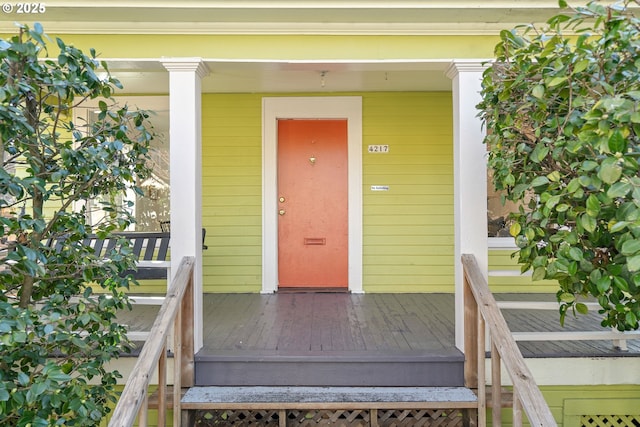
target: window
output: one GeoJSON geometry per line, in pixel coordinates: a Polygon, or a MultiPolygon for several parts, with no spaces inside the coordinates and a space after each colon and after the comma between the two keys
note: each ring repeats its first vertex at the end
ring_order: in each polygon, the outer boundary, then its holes
{"type": "MultiPolygon", "coordinates": [[[[153,112],[149,119],[156,137],[151,141],[150,154],[150,166],[152,170],[151,176],[145,180],[141,180],[136,184],[143,190],[144,196],[139,196],[132,190],[125,196],[114,202],[122,203],[126,200],[133,202],[130,212],[136,219],[136,223],[131,226],[129,231],[161,231],[161,222],[169,220],[170,210],[169,138],[169,117],[168,96],[146,96],[144,97],[117,97],[117,102],[128,105],[133,108],[148,110],[153,112]]],[[[88,221],[92,226],[98,223],[106,216],[106,212],[101,209],[101,198],[97,198],[86,203],[88,221]]],[[[75,114],[79,123],[85,121],[90,124],[96,120],[98,113],[96,106],[89,103],[78,109],[75,114]]]]}

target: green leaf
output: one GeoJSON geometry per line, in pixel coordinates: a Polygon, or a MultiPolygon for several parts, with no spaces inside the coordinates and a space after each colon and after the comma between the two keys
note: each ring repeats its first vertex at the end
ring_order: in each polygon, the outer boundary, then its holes
{"type": "Polygon", "coordinates": [[[576,304],[575,305],[576,311],[581,314],[584,315],[588,314],[588,307],[586,304],[582,303],[578,303],[576,304]]]}
{"type": "Polygon", "coordinates": [[[628,256],[630,256],[640,252],[640,239],[629,239],[631,240],[626,240],[622,245],[620,251],[623,255],[628,256]]]}
{"type": "Polygon", "coordinates": [[[543,99],[544,98],[545,90],[545,86],[541,84],[534,86],[532,90],[532,95],[537,98],[539,99],[543,99]]]}
{"type": "Polygon", "coordinates": [[[537,281],[545,279],[546,271],[545,267],[537,267],[539,268],[535,268],[532,275],[532,279],[533,281],[537,281]]]}
{"type": "Polygon", "coordinates": [[[571,293],[563,292],[565,293],[561,293],[558,298],[560,302],[569,303],[573,303],[575,300],[575,295],[571,293]]]}
{"type": "Polygon", "coordinates": [[[39,396],[44,393],[47,389],[48,387],[46,383],[42,382],[37,382],[32,385],[27,394],[27,400],[31,402],[34,402],[37,398],[39,396]]]}
{"type": "Polygon", "coordinates": [[[587,198],[586,205],[586,209],[587,215],[591,216],[592,217],[597,217],[599,212],[600,212],[600,202],[597,197],[593,194],[592,194],[587,198]]]}
{"type": "Polygon", "coordinates": [[[543,144],[537,144],[533,151],[531,153],[529,157],[533,162],[538,163],[542,162],[545,158],[547,155],[549,151],[549,147],[548,147],[543,144]]]}
{"type": "Polygon", "coordinates": [[[616,158],[606,158],[602,163],[598,176],[604,183],[611,184],[618,181],[622,174],[622,168],[616,158]]]}
{"type": "Polygon", "coordinates": [[[538,176],[532,180],[531,185],[533,187],[541,187],[550,183],[547,177],[545,176],[538,176]]]}
{"type": "Polygon", "coordinates": [[[562,176],[559,171],[553,171],[545,176],[552,182],[558,182],[561,180],[562,176]]]}
{"type": "Polygon", "coordinates": [[[611,135],[609,139],[608,146],[612,153],[622,153],[626,151],[627,144],[626,140],[622,134],[619,130],[615,130],[611,135]]]}
{"type": "Polygon", "coordinates": [[[515,222],[510,227],[509,232],[511,236],[515,237],[519,235],[521,231],[521,227],[519,223],[515,222]]]}
{"type": "Polygon", "coordinates": [[[629,292],[629,286],[625,279],[621,277],[617,276],[614,276],[613,279],[614,286],[615,286],[619,289],[625,292],[629,292]]]}
{"type": "MultiPolygon", "coordinates": [[[[577,274],[579,262],[570,262],[568,266],[568,274],[572,276],[574,276],[577,274]]],[[[581,260],[584,261],[584,260],[585,259],[581,260]]]]}
{"type": "Polygon", "coordinates": [[[524,234],[528,241],[530,242],[534,241],[535,237],[535,231],[533,228],[529,227],[530,228],[526,228],[524,234]]]}
{"type": "Polygon", "coordinates": [[[588,172],[593,170],[597,168],[598,167],[598,163],[594,161],[590,160],[584,160],[586,161],[582,162],[581,169],[584,171],[588,172]]]}
{"type": "Polygon", "coordinates": [[[586,231],[591,233],[595,231],[597,224],[596,219],[588,214],[585,214],[580,217],[580,222],[582,226],[586,231]]]}
{"type": "Polygon", "coordinates": [[[628,182],[619,181],[613,184],[607,191],[607,196],[613,199],[618,198],[623,198],[633,189],[632,185],[628,182]]]}
{"type": "Polygon", "coordinates": [[[25,387],[29,384],[30,380],[29,376],[23,372],[20,372],[17,377],[18,382],[21,386],[25,387]]]}
{"type": "Polygon", "coordinates": [[[624,221],[619,221],[615,222],[610,222],[608,227],[610,232],[615,233],[619,232],[625,229],[629,224],[628,222],[624,221]]]}
{"type": "Polygon", "coordinates": [[[611,280],[608,276],[604,276],[597,280],[595,284],[600,294],[605,294],[610,288],[611,284],[611,280]]]}
{"type": "Polygon", "coordinates": [[[579,73],[585,70],[589,64],[589,60],[585,59],[584,59],[575,63],[573,67],[573,72],[575,73],[579,73]]]}
{"type": "Polygon", "coordinates": [[[52,380],[52,381],[61,382],[65,382],[70,380],[71,376],[67,375],[62,372],[58,371],[54,371],[49,373],[46,377],[52,380]]]}
{"type": "Polygon", "coordinates": [[[633,272],[640,271],[640,254],[627,258],[627,267],[630,272],[633,272]]]}
{"type": "Polygon", "coordinates": [[[572,247],[569,251],[569,257],[574,260],[577,261],[581,261],[583,258],[583,254],[582,250],[576,247],[572,247]]]}
{"type": "Polygon", "coordinates": [[[555,196],[551,196],[547,201],[545,205],[547,208],[552,209],[560,202],[561,198],[561,196],[559,195],[553,195],[555,196]]]}
{"type": "Polygon", "coordinates": [[[12,335],[13,342],[16,343],[26,343],[27,341],[27,333],[24,331],[14,331],[12,335]]]}
{"type": "Polygon", "coordinates": [[[569,193],[573,193],[577,191],[581,187],[580,182],[577,178],[573,178],[569,183],[567,186],[567,190],[569,193]]]}
{"type": "Polygon", "coordinates": [[[638,321],[637,316],[632,312],[630,311],[626,313],[625,318],[626,323],[632,328],[637,330],[638,325],[638,321]]]}
{"type": "Polygon", "coordinates": [[[559,85],[565,82],[568,78],[567,76],[559,76],[551,79],[547,84],[548,87],[554,87],[559,85]]]}

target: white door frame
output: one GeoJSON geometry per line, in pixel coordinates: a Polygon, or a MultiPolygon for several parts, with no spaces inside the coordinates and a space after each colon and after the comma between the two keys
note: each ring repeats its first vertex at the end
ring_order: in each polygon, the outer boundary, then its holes
{"type": "Polygon", "coordinates": [[[278,290],[278,248],[277,179],[277,118],[300,119],[348,119],[348,175],[349,277],[349,290],[353,293],[362,293],[362,119],[362,98],[355,96],[332,96],[328,97],[263,97],[263,121],[262,125],[263,145],[263,172],[262,193],[263,197],[262,234],[262,293],[272,293],[278,290]]]}

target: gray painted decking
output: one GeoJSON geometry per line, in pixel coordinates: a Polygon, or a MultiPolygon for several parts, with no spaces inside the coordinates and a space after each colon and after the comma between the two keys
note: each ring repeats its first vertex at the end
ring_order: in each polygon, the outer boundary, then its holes
{"type": "Polygon", "coordinates": [[[439,298],[431,298],[427,295],[403,295],[399,294],[355,295],[344,293],[283,293],[270,295],[221,295],[207,303],[208,319],[204,336],[205,347],[197,354],[196,380],[201,384],[268,385],[378,386],[428,385],[433,386],[460,386],[463,382],[462,370],[463,356],[453,345],[453,322],[439,298]]]}
{"type": "MultiPolygon", "coordinates": [[[[462,386],[462,354],[454,347],[454,296],[450,294],[368,294],[328,293],[281,293],[271,295],[249,294],[208,294],[203,296],[204,312],[204,348],[196,355],[196,376],[199,385],[269,385],[394,386],[407,385],[462,386]]],[[[520,342],[520,347],[525,357],[581,357],[640,356],[640,339],[628,341],[629,350],[625,353],[615,349],[610,341],[548,342],[520,342]]],[[[503,312],[512,331],[593,330],[600,328],[597,313],[576,318],[568,316],[564,328],[559,325],[557,311],[511,311],[503,312]]],[[[132,313],[123,314],[122,321],[135,329],[150,327],[157,308],[137,306],[132,313]]],[[[495,297],[504,300],[554,300],[554,295],[504,294],[495,297]]]]}
{"type": "Polygon", "coordinates": [[[228,294],[215,297],[207,296],[206,317],[212,322],[205,322],[204,342],[206,350],[250,350],[292,352],[302,352],[363,351],[367,352],[386,351],[410,352],[415,351],[441,351],[453,348],[454,329],[452,308],[447,297],[435,294],[381,294],[359,295],[343,293],[285,293],[269,295],[252,295],[228,294]]]}

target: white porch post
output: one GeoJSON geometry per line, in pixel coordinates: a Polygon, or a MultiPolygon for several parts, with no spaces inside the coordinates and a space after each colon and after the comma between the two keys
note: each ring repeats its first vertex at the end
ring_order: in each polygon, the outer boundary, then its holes
{"type": "Polygon", "coordinates": [[[169,72],[170,78],[169,94],[170,98],[170,164],[171,248],[172,275],[176,272],[183,256],[192,256],[196,257],[194,288],[194,348],[196,352],[203,346],[202,295],[202,231],[201,208],[202,204],[201,129],[201,80],[207,73],[207,67],[201,58],[163,58],[162,63],[169,72]]]}
{"type": "Polygon", "coordinates": [[[461,260],[461,254],[467,253],[475,255],[486,279],[488,271],[487,187],[486,150],[483,141],[484,134],[481,121],[477,116],[478,112],[475,107],[481,100],[480,92],[483,67],[480,61],[454,61],[447,71],[447,76],[453,80],[454,170],[455,273],[455,324],[456,346],[463,350],[464,342],[464,324],[463,279],[461,260]]]}

